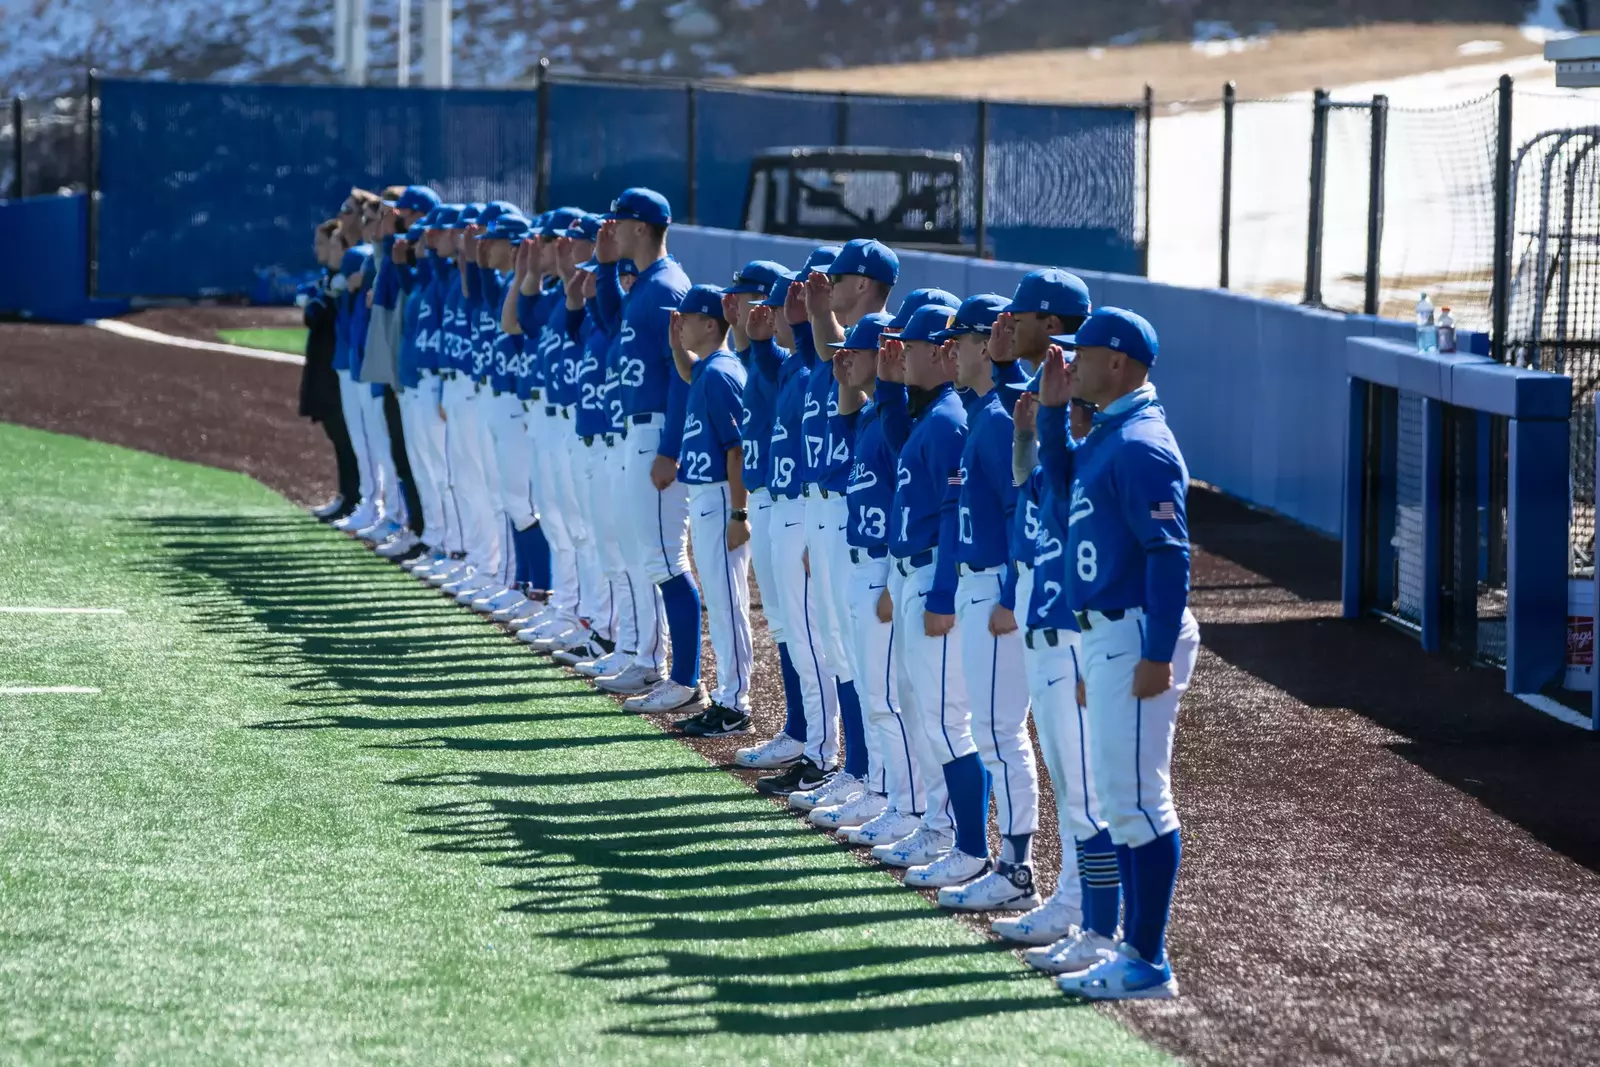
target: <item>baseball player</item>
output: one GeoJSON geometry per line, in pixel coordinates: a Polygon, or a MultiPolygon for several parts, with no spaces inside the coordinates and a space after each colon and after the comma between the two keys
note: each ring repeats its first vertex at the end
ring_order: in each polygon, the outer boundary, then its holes
{"type": "Polygon", "coordinates": [[[824,691],[818,658],[815,654],[815,610],[802,606],[796,617],[805,627],[793,630],[788,602],[798,586],[804,601],[806,575],[802,561],[797,575],[782,564],[796,553],[794,530],[804,531],[803,506],[793,504],[801,487],[794,474],[803,457],[799,428],[806,384],[794,384],[797,376],[808,379],[815,362],[793,357],[796,327],[807,322],[803,277],[830,264],[840,251],[838,245],[815,248],[800,271],[775,278],[762,305],[773,312],[761,314],[757,329],[746,319],[751,380],[760,380],[772,396],[770,434],[747,433],[746,438],[761,443],[759,473],[768,492],[754,504],[763,517],[753,521],[753,530],[765,530],[766,550],[758,549],[755,561],[770,630],[781,637],[780,662],[786,698],[786,720],[782,731],[761,744],[739,749],[733,763],[742,768],[782,771],[804,758],[819,766],[829,743],[820,725],[829,719],[824,691]]]}
{"type": "Polygon", "coordinates": [[[747,375],[743,365],[726,346],[729,325],[725,318],[723,290],[707,285],[695,285],[686,295],[672,318],[671,339],[677,373],[689,386],[680,454],[679,479],[688,487],[690,523],[696,565],[717,672],[717,683],[706,712],[683,727],[687,732],[715,736],[749,732],[753,647],[749,613],[750,530],[747,493],[743,484],[742,401],[747,375]]]}
{"type": "Polygon", "coordinates": [[[338,491],[325,505],[311,509],[311,515],[329,524],[345,517],[357,505],[360,493],[357,461],[338,398],[339,379],[332,365],[338,341],[336,323],[338,294],[332,289],[336,278],[343,284],[338,272],[345,248],[335,218],[319,223],[314,244],[316,260],[323,269],[316,281],[299,287],[297,303],[303,310],[303,322],[307,329],[306,361],[302,375],[299,414],[321,425],[333,447],[338,473],[338,491]]]}
{"type": "Polygon", "coordinates": [[[631,441],[620,476],[630,488],[631,505],[617,512],[631,568],[636,568],[636,589],[657,590],[663,623],[640,633],[640,650],[633,664],[616,674],[595,679],[597,686],[611,692],[636,694],[624,705],[638,711],[661,712],[704,703],[698,682],[700,638],[700,599],[688,563],[688,491],[677,475],[688,385],[674,371],[669,334],[671,309],[680,305],[691,284],[681,266],[667,254],[666,240],[672,214],[667,199],[651,189],[628,188],[615,200],[597,239],[597,298],[606,316],[620,319],[621,392],[631,441]],[[638,266],[638,276],[625,302],[616,263],[626,257],[638,266]],[[672,675],[662,679],[667,633],[672,641],[672,675]]]}
{"type": "Polygon", "coordinates": [[[346,249],[340,267],[342,286],[336,323],[337,351],[333,365],[339,377],[341,405],[356,453],[361,487],[361,502],[346,517],[333,523],[334,528],[353,535],[369,529],[382,520],[385,502],[381,467],[374,453],[368,427],[370,388],[359,382],[358,378],[366,310],[364,272],[373,252],[371,246],[363,242],[346,249]]]}
{"type": "MultiPolygon", "coordinates": [[[[603,378],[600,390],[600,407],[605,419],[604,442],[606,452],[598,462],[605,473],[594,485],[594,505],[597,515],[596,528],[606,532],[599,540],[602,564],[611,587],[615,625],[615,648],[597,659],[576,661],[571,666],[581,675],[592,679],[617,674],[633,663],[638,654],[641,633],[655,622],[658,606],[654,591],[636,588],[621,540],[612,534],[633,502],[629,484],[614,475],[621,469],[627,452],[629,420],[624,411],[621,393],[621,322],[604,314],[597,298],[598,261],[592,258],[579,267],[588,276],[584,281],[587,313],[604,339],[603,378]]],[[[620,259],[617,264],[619,284],[625,296],[629,293],[638,273],[632,260],[620,259]]]]}
{"type": "Polygon", "coordinates": [[[881,345],[876,396],[886,440],[897,455],[896,489],[889,521],[891,584],[900,698],[915,726],[916,760],[924,773],[926,798],[921,828],[900,842],[876,846],[872,854],[887,865],[908,867],[907,884],[936,887],[968,882],[987,871],[987,803],[985,769],[972,736],[971,716],[957,642],[951,639],[957,576],[954,554],[938,551],[939,545],[955,543],[956,506],[947,488],[958,483],[967,430],[966,412],[953,387],[954,365],[933,338],[951,324],[957,309],[928,305],[913,313],[904,332],[881,345]]]}
{"type": "MultiPolygon", "coordinates": [[[[950,327],[934,338],[955,350],[956,382],[966,398],[968,430],[957,483],[952,489],[958,509],[954,543],[940,541],[939,554],[952,553],[959,569],[954,625],[971,708],[973,737],[991,781],[1002,845],[998,864],[970,882],[940,889],[940,905],[970,911],[1031,909],[1039,905],[1031,861],[1031,843],[1038,824],[1038,779],[1027,722],[1029,696],[1024,673],[1022,636],[1016,616],[1017,569],[1011,565],[1010,532],[1018,495],[1012,474],[1013,421],[996,383],[1009,384],[1019,372],[1015,363],[992,364],[986,349],[992,324],[1010,301],[995,294],[985,294],[963,301],[950,327]]],[[[989,859],[985,838],[982,859],[989,859]]]]}
{"type": "Polygon", "coordinates": [[[351,371],[364,412],[363,424],[379,496],[379,513],[371,525],[352,533],[371,547],[381,544],[408,522],[405,491],[402,484],[386,404],[386,392],[393,373],[392,354],[383,342],[390,309],[374,304],[388,251],[386,239],[393,236],[387,224],[388,199],[398,195],[399,190],[391,187],[365,204],[362,217],[363,240],[371,249],[359,278],[359,297],[353,320],[351,371]],[[380,325],[378,342],[374,344],[373,325],[375,315],[380,325]]]}
{"type": "Polygon", "coordinates": [[[1179,824],[1171,794],[1170,763],[1179,701],[1190,680],[1199,647],[1199,628],[1187,606],[1190,563],[1186,516],[1187,469],[1147,375],[1159,352],[1155,329],[1138,314],[1114,307],[1096,310],[1076,332],[1077,354],[1070,372],[1059,352],[1049,354],[1041,371],[1039,429],[1041,460],[1052,490],[1052,506],[1067,529],[1068,596],[1083,633],[1082,674],[1096,787],[1121,866],[1125,908],[1123,941],[1114,952],[1088,968],[1059,976],[1058,984],[1067,994],[1090,999],[1170,999],[1178,990],[1166,953],[1165,936],[1180,856],[1179,824]],[[1075,448],[1068,432],[1066,406],[1075,393],[1096,408],[1089,434],[1075,448]]]}

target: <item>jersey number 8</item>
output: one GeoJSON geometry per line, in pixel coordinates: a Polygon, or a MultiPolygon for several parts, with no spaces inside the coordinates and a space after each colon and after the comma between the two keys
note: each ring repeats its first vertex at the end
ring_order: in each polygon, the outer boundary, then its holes
{"type": "Polygon", "coordinates": [[[1088,583],[1094,582],[1098,576],[1097,553],[1096,547],[1091,541],[1083,541],[1078,544],[1076,552],[1076,569],[1078,578],[1082,581],[1088,583]]]}

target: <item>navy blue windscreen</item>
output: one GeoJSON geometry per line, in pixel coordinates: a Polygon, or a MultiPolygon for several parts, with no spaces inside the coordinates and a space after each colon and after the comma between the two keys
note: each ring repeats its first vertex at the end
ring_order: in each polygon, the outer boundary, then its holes
{"type": "Polygon", "coordinates": [[[687,221],[688,177],[688,94],[685,87],[567,82],[552,79],[547,85],[550,117],[548,197],[549,206],[574,206],[601,213],[620,192],[631,186],[647,186],[666,196],[678,221],[687,221]]]}
{"type": "Polygon", "coordinates": [[[960,154],[962,162],[961,223],[965,239],[973,240],[976,223],[976,170],[979,117],[978,104],[973,101],[922,100],[873,97],[850,97],[847,109],[845,143],[850,146],[901,149],[920,149],[960,154]]]}
{"type": "Polygon", "coordinates": [[[1142,272],[1142,160],[1139,139],[1140,112],[1137,108],[1083,107],[992,103],[989,116],[987,238],[996,259],[1015,262],[1053,264],[1135,275],[1142,272]]]}
{"type": "Polygon", "coordinates": [[[251,292],[262,274],[312,268],[311,235],[316,223],[333,215],[353,184],[372,189],[399,183],[428,184],[447,199],[506,199],[532,210],[538,113],[535,94],[493,91],[196,84],[108,80],[101,84],[98,234],[98,289],[101,294],[191,297],[251,292]]]}
{"type": "Polygon", "coordinates": [[[836,145],[838,97],[828,95],[700,88],[696,94],[696,120],[697,224],[738,230],[744,227],[742,212],[753,158],[766,148],[836,145]]]}

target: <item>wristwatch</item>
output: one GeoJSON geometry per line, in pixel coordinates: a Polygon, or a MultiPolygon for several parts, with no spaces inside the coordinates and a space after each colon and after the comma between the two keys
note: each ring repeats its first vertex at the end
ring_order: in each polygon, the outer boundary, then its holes
{"type": "Polygon", "coordinates": [[[745,509],[733,509],[730,513],[731,519],[735,521],[748,521],[748,511],[745,509]]]}

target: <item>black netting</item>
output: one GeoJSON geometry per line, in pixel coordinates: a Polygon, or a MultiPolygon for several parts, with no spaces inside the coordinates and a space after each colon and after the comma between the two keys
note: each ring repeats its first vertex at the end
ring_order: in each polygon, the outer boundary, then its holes
{"type": "MultiPolygon", "coordinates": [[[[82,192],[87,188],[90,165],[87,134],[85,96],[79,95],[22,101],[22,192],[24,196],[55,195],[64,192],[82,192]]],[[[0,117],[0,199],[13,196],[16,189],[16,136],[13,101],[4,101],[5,112],[0,117]]]]}

